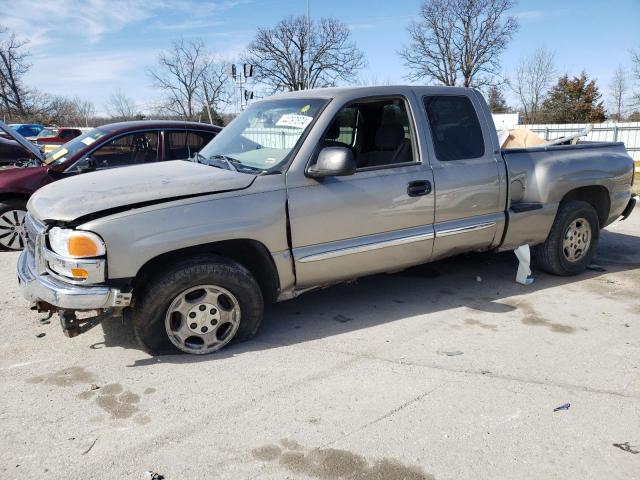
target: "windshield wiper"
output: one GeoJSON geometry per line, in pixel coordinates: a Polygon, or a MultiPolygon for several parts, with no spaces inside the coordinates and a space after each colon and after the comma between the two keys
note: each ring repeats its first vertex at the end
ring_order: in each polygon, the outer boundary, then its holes
{"type": "Polygon", "coordinates": [[[215,155],[210,156],[208,160],[221,160],[227,165],[229,170],[237,171],[236,163],[241,163],[236,160],[221,154],[217,154],[215,155]]]}

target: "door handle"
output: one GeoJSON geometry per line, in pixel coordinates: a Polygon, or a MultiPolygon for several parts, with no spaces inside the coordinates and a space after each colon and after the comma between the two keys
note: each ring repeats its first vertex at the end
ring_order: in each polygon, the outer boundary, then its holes
{"type": "Polygon", "coordinates": [[[432,188],[431,183],[427,180],[419,180],[413,181],[408,183],[407,190],[407,194],[411,197],[422,196],[431,193],[432,188]]]}

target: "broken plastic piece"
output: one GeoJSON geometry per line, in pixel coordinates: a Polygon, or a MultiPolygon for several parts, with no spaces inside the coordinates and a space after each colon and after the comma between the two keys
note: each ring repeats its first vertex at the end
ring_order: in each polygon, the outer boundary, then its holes
{"type": "Polygon", "coordinates": [[[556,412],[562,410],[567,410],[569,409],[571,404],[570,403],[566,403],[558,407],[557,407],[552,411],[556,412]]]}
{"type": "Polygon", "coordinates": [[[519,264],[516,277],[516,282],[525,285],[531,285],[534,281],[534,280],[531,274],[530,263],[530,249],[528,244],[520,246],[514,250],[514,252],[519,261],[519,264]]]}
{"type": "Polygon", "coordinates": [[[164,476],[158,473],[151,471],[145,471],[144,474],[145,474],[145,478],[149,480],[163,480],[164,478],[164,476]]]}

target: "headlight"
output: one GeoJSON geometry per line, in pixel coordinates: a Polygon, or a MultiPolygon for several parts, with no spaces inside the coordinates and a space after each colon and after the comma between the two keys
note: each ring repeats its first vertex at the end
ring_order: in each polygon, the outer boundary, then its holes
{"type": "Polygon", "coordinates": [[[106,252],[105,244],[99,236],[93,233],[88,232],[71,230],[54,227],[49,231],[49,242],[53,251],[59,255],[70,258],[90,258],[104,255],[106,252]]]}

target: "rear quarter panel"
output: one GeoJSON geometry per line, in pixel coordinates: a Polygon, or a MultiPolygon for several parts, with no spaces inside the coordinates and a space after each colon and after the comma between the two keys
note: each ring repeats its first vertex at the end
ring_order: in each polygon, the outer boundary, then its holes
{"type": "Polygon", "coordinates": [[[542,208],[520,213],[509,210],[509,226],[501,249],[514,248],[524,243],[537,244],[545,240],[555,217],[559,204],[568,193],[578,188],[592,186],[601,186],[608,191],[610,202],[610,209],[605,224],[609,224],[618,217],[625,207],[631,195],[630,187],[633,171],[633,161],[626,152],[622,143],[596,144],[585,143],[576,145],[507,150],[503,151],[509,174],[509,207],[518,204],[538,204],[542,208]]]}

